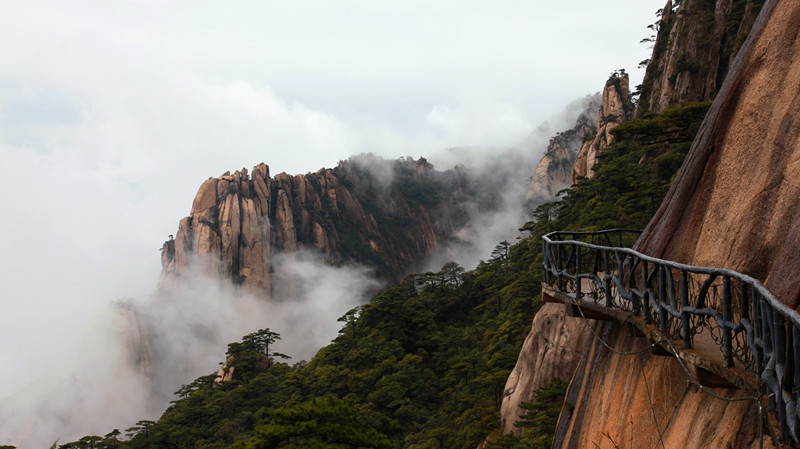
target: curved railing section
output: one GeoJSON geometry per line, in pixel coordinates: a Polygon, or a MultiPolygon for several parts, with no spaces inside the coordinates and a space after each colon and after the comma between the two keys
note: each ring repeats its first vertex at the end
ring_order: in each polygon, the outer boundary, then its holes
{"type": "Polygon", "coordinates": [[[553,232],[543,237],[544,283],[579,301],[593,301],[605,307],[629,311],[674,340],[682,341],[684,348],[691,349],[695,339],[701,332],[709,332],[721,350],[723,366],[744,368],[755,374],[761,383],[758,388],[767,394],[770,410],[777,414],[783,439],[790,437],[797,443],[799,427],[797,402],[800,374],[800,314],[780,303],[758,280],[731,270],[692,266],[654,258],[630,249],[642,231],[623,229],[613,229],[594,232],[553,232]]]}

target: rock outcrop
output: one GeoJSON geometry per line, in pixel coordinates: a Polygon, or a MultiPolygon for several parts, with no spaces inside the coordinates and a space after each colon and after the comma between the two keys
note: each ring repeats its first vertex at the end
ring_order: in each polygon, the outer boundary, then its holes
{"type": "Polygon", "coordinates": [[[466,179],[458,170],[437,172],[425,159],[386,161],[366,154],[343,162],[333,169],[322,169],[314,173],[293,176],[283,173],[271,178],[267,164],[256,165],[251,174],[245,169],[206,180],[199,188],[189,216],[181,220],[176,236],[162,247],[162,279],[166,281],[186,275],[191,268],[232,281],[244,287],[268,293],[271,285],[271,261],[274,251],[293,252],[302,247],[312,248],[324,254],[327,262],[334,265],[349,261],[367,263],[375,267],[378,275],[389,281],[398,281],[410,271],[418,269],[421,262],[467,218],[459,206],[469,194],[466,179]]]}
{"type": "MultiPolygon", "coordinates": [[[[637,249],[649,255],[695,265],[730,268],[760,279],[784,303],[797,308],[800,293],[800,165],[800,1],[767,0],[715,100],[667,196],[637,244],[637,249]]],[[[664,447],[758,447],[756,407],[752,400],[733,403],[709,396],[692,385],[674,358],[649,355],[627,356],[612,353],[593,340],[569,388],[566,401],[574,405],[563,410],[554,447],[611,447],[633,439],[635,447],[660,447],[659,432],[663,435],[664,447]]],[[[627,335],[622,326],[608,322],[595,328],[600,336],[613,347],[636,350],[643,342],[627,335]]],[[[742,398],[741,391],[715,390],[727,398],[742,398]]]]}
{"type": "MultiPolygon", "coordinates": [[[[721,397],[740,400],[734,402],[724,401],[706,394],[690,383],[680,363],[673,357],[654,355],[650,350],[634,355],[622,355],[613,352],[590,336],[591,339],[569,388],[555,435],[553,448],[696,448],[759,448],[757,410],[752,401],[741,400],[747,395],[740,390],[713,388],[713,392],[721,397]]],[[[603,322],[595,325],[595,332],[610,346],[625,351],[633,352],[647,347],[649,343],[642,337],[634,337],[629,329],[615,322],[603,322]]],[[[770,438],[766,436],[764,447],[771,448],[770,438]]]]}
{"type": "Polygon", "coordinates": [[[580,361],[589,333],[585,323],[580,319],[567,316],[565,307],[557,304],[545,304],[538,312],[533,321],[531,331],[525,340],[517,362],[506,383],[501,408],[501,425],[504,433],[520,434],[521,429],[514,425],[524,411],[519,405],[523,402],[534,402],[535,398],[534,393],[554,378],[570,381],[580,361]]]}
{"type": "Polygon", "coordinates": [[[537,165],[526,195],[526,200],[531,202],[540,203],[554,201],[558,192],[571,186],[573,168],[578,151],[581,147],[586,136],[596,131],[597,123],[596,112],[601,106],[601,95],[594,95],[590,100],[587,107],[579,116],[573,128],[563,132],[558,133],[550,139],[546,152],[537,165]]]}
{"type": "Polygon", "coordinates": [[[624,73],[614,72],[606,83],[602,95],[602,99],[597,121],[595,134],[586,136],[574,163],[570,182],[575,185],[581,177],[592,178],[594,174],[593,168],[597,160],[598,154],[612,142],[613,138],[610,132],[613,128],[630,119],[633,113],[633,106],[630,96],[628,75],[624,73]]]}
{"type": "Polygon", "coordinates": [[[766,2],[753,36],[745,46],[708,114],[672,187],[638,244],[639,250],[655,256],[697,265],[731,268],[760,279],[777,297],[793,308],[800,303],[800,212],[800,61],[800,1],[766,2]]]}
{"type": "Polygon", "coordinates": [[[654,26],[657,30],[652,54],[641,89],[641,93],[636,113],[637,118],[648,112],[660,113],[668,108],[685,105],[691,102],[710,101],[715,97],[728,71],[730,63],[735,57],[749,33],[763,1],[753,0],[690,0],[676,1],[668,0],[662,11],[661,18],[654,26]]]}

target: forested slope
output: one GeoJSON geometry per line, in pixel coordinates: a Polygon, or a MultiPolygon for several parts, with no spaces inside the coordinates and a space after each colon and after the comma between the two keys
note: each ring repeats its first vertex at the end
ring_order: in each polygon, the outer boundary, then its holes
{"type": "MultiPolygon", "coordinates": [[[[343,315],[339,336],[307,363],[287,363],[253,338],[230,344],[227,365],[233,367],[232,380],[215,383],[215,373],[196,379],[177,392],[175,401],[157,422],[144,421],[125,431],[60,445],[64,448],[221,448],[336,447],[444,448],[475,447],[499,428],[499,409],[503,387],[516,359],[531,319],[541,305],[538,288],[541,278],[541,235],[555,229],[584,229],[608,227],[643,227],[661,201],[709,104],[694,104],[649,118],[630,121],[612,130],[618,141],[601,154],[595,178],[583,180],[559,202],[543,204],[533,212],[533,220],[521,226],[522,235],[516,243],[500,242],[494,253],[474,270],[466,271],[454,264],[446,264],[441,271],[411,276],[399,285],[377,294],[370,302],[343,315]]],[[[565,385],[555,381],[539,392],[539,404],[522,404],[530,410],[521,424],[529,427],[519,438],[508,435],[489,444],[495,447],[548,447],[565,385]]]]}

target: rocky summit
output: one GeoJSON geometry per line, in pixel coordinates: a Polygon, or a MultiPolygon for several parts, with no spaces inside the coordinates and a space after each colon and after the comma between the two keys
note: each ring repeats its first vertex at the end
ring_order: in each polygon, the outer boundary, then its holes
{"type": "Polygon", "coordinates": [[[259,164],[250,171],[243,169],[206,180],[199,188],[188,217],[181,220],[175,237],[164,243],[162,250],[162,278],[165,282],[186,275],[191,266],[210,275],[232,280],[236,285],[269,293],[271,284],[272,258],[276,252],[291,253],[303,248],[313,249],[323,255],[327,263],[337,265],[347,262],[365,263],[375,267],[378,275],[389,281],[397,281],[409,272],[419,268],[424,260],[467,219],[460,200],[469,196],[470,184],[465,173],[458,170],[439,172],[423,158],[416,160],[410,158],[388,161],[369,155],[362,155],[339,163],[337,167],[303,175],[279,174],[272,178],[267,164],[259,164]]]}

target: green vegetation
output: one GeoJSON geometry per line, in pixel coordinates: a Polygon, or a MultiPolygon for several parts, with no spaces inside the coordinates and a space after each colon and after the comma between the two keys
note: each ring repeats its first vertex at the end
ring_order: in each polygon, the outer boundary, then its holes
{"type": "Polygon", "coordinates": [[[247,449],[308,448],[325,448],[329,449],[370,448],[380,449],[392,447],[387,437],[372,428],[376,423],[376,416],[367,409],[362,409],[353,399],[340,399],[334,396],[329,395],[322,397],[316,397],[305,403],[276,409],[271,412],[271,422],[256,429],[256,437],[248,443],[236,444],[234,448],[247,449]]]}
{"type": "MultiPolygon", "coordinates": [[[[566,190],[563,199],[558,205],[552,229],[581,229],[596,230],[617,227],[643,228],[654,213],[670,186],[674,176],[683,161],[710,103],[696,103],[680,108],[670,109],[659,115],[629,121],[611,130],[617,141],[599,155],[594,177],[590,179],[581,179],[575,189],[566,190]]],[[[544,205],[536,213],[553,215],[552,205],[544,205]]]]}
{"type": "MultiPolygon", "coordinates": [[[[696,104],[619,125],[613,132],[618,141],[600,154],[594,179],[582,179],[574,189],[565,191],[561,202],[541,204],[521,230],[525,235],[514,244],[500,241],[489,259],[470,272],[451,262],[438,271],[410,277],[400,284],[379,293],[369,303],[347,312],[338,320],[344,324],[337,337],[308,363],[286,364],[275,359],[284,355],[270,351],[279,334],[265,328],[229,345],[227,365],[234,368],[234,380],[217,382],[213,374],[196,379],[175,393],[178,397],[157,422],[141,421],[127,431],[130,438],[121,442],[118,430],[103,437],[88,437],[60,448],[199,448],[396,448],[419,449],[474,448],[489,435],[497,435],[503,390],[533,316],[540,307],[541,235],[557,229],[595,229],[607,227],[644,227],[665,194],[709,105],[696,104]]],[[[522,405],[525,411],[517,425],[523,429],[520,437],[502,435],[487,443],[487,448],[549,448],[566,389],[565,379],[555,379],[536,393],[534,402],[522,405]]]]}
{"type": "MultiPolygon", "coordinates": [[[[452,198],[453,192],[460,192],[468,188],[466,180],[458,168],[438,173],[423,157],[416,161],[409,158],[387,161],[368,154],[356,156],[332,169],[332,173],[344,186],[363,210],[348,210],[347,202],[340,199],[334,207],[327,195],[323,194],[319,175],[312,174],[307,177],[320,196],[321,209],[313,214],[313,220],[321,226],[340,258],[337,263],[355,262],[373,267],[377,276],[393,283],[401,282],[403,271],[416,262],[416,257],[427,254],[427,248],[422,247],[418,237],[420,233],[431,232],[432,221],[441,216],[447,215],[453,217],[455,222],[464,222],[464,212],[452,211],[453,205],[443,200],[452,198]],[[366,218],[365,214],[371,215],[375,221],[366,218]],[[388,183],[383,177],[392,178],[388,183]],[[409,221],[410,216],[417,221],[409,221]]],[[[299,230],[298,239],[305,242],[311,242],[311,228],[299,230]]],[[[294,217],[295,223],[303,223],[302,214],[310,212],[297,209],[294,217]]]]}
{"type": "Polygon", "coordinates": [[[523,402],[520,407],[526,411],[514,425],[523,429],[518,438],[512,434],[505,434],[493,441],[487,442],[487,449],[548,449],[552,447],[554,435],[559,415],[563,407],[568,383],[556,377],[546,385],[534,392],[535,402],[531,403],[523,402]]]}

